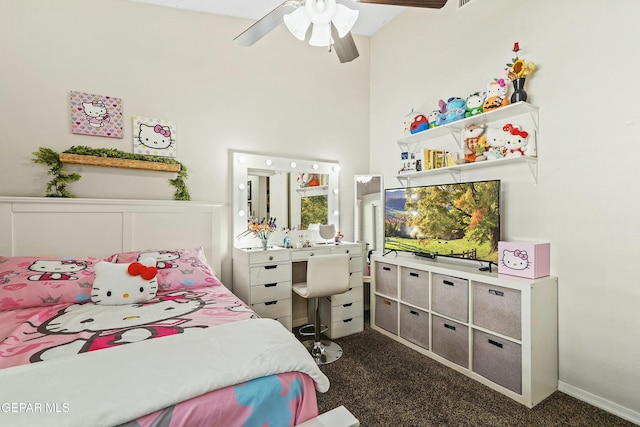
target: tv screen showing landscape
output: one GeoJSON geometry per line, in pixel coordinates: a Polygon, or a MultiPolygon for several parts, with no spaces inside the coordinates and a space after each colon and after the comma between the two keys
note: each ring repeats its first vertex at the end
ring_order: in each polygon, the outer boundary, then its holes
{"type": "Polygon", "coordinates": [[[498,262],[498,243],[500,239],[500,180],[483,181],[435,185],[385,190],[385,250],[391,250],[494,262],[498,262]]]}

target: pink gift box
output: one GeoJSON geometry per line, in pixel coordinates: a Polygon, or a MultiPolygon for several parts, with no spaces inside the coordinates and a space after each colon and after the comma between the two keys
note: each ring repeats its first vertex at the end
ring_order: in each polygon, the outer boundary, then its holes
{"type": "Polygon", "coordinates": [[[498,245],[498,254],[499,258],[498,267],[498,273],[505,274],[533,279],[550,275],[550,243],[510,242],[500,241],[498,245]]]}

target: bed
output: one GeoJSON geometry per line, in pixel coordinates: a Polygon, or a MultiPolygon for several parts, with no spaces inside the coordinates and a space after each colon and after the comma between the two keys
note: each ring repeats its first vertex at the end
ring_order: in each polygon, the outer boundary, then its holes
{"type": "Polygon", "coordinates": [[[220,281],[223,234],[221,205],[187,202],[26,198],[0,197],[0,387],[0,425],[184,426],[199,425],[249,426],[293,426],[318,415],[316,392],[326,392],[330,383],[295,337],[275,320],[260,318],[220,281]],[[146,291],[134,302],[105,303],[107,285],[126,283],[123,274],[146,291]],[[144,265],[151,257],[153,264],[144,265]]]}

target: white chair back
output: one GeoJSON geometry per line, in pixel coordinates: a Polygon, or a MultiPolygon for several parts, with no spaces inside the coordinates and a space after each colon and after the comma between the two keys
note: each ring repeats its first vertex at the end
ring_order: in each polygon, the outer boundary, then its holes
{"type": "Polygon", "coordinates": [[[350,259],[348,254],[330,254],[328,255],[316,255],[309,257],[307,265],[307,298],[323,297],[343,293],[349,290],[350,264],[350,259]]]}

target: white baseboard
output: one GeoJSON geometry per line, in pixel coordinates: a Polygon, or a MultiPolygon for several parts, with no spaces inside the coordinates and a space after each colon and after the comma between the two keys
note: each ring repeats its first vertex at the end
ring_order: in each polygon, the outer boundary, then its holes
{"type": "Polygon", "coordinates": [[[558,390],[566,394],[606,411],[635,424],[640,425],[640,413],[627,408],[608,400],[566,383],[559,381],[558,386],[558,390]]]}

